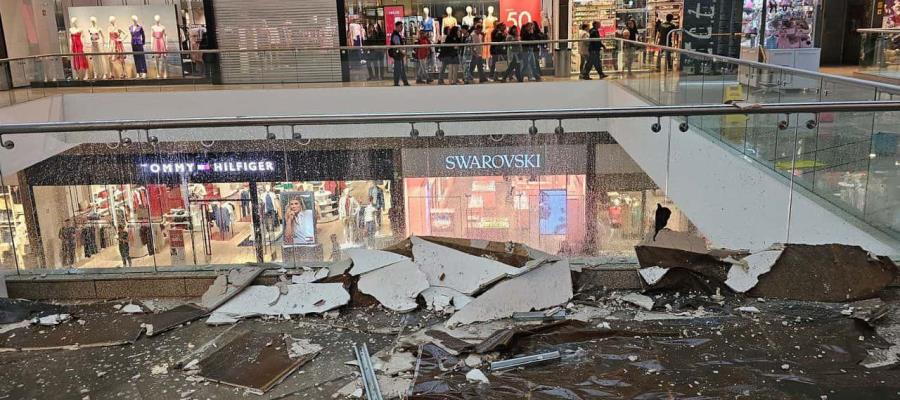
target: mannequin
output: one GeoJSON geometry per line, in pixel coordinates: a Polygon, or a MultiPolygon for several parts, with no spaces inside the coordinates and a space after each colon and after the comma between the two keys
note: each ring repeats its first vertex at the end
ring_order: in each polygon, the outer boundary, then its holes
{"type": "MultiPolygon", "coordinates": [[[[123,42],[127,34],[126,32],[116,25],[116,16],[109,16],[109,26],[107,30],[108,39],[109,52],[120,53],[124,53],[124,49],[123,42]]],[[[120,79],[125,79],[125,54],[116,54],[111,57],[112,68],[110,74],[111,77],[117,77],[120,79]]]]}
{"type": "Polygon", "coordinates": [[[424,15],[421,30],[427,32],[430,38],[434,31],[434,19],[430,15],[430,11],[428,7],[424,7],[423,10],[424,15]]]}
{"type": "Polygon", "coordinates": [[[345,241],[348,243],[356,243],[356,228],[358,225],[357,217],[360,204],[352,195],[349,188],[345,188],[340,196],[338,205],[339,211],[339,217],[344,226],[345,241]]]}
{"type": "Polygon", "coordinates": [[[357,21],[355,20],[349,24],[349,33],[350,39],[349,41],[353,47],[354,46],[358,47],[362,46],[366,38],[366,31],[362,25],[357,21]]]}
{"type": "Polygon", "coordinates": [[[453,27],[459,25],[455,17],[453,17],[453,11],[452,7],[448,7],[445,9],[446,15],[442,20],[441,26],[442,32],[442,37],[447,34],[443,31],[448,31],[453,27]]]}
{"type": "Polygon", "coordinates": [[[73,80],[88,79],[88,61],[84,54],[83,37],[83,33],[80,27],[78,27],[78,18],[72,17],[70,21],[71,25],[69,29],[70,37],[70,50],[73,54],[72,58],[73,80]],[[82,72],[85,76],[81,76],[82,72]]]}
{"type": "MultiPolygon", "coordinates": [[[[91,25],[88,29],[88,32],[91,45],[90,52],[93,53],[100,53],[105,52],[105,39],[102,31],[97,25],[97,18],[91,15],[90,20],[91,25]]],[[[106,56],[96,54],[90,57],[92,73],[94,79],[107,79],[107,74],[106,70],[107,65],[106,56]]]]}
{"type": "MultiPolygon", "coordinates": [[[[497,22],[498,18],[495,16],[493,14],[495,10],[493,6],[488,6],[487,11],[487,15],[483,19],[483,24],[484,38],[486,43],[490,43],[493,31],[497,22]]],[[[485,46],[483,50],[483,57],[487,60],[490,56],[490,46],[485,46]]]]}
{"type": "MultiPolygon", "coordinates": [[[[131,15],[132,24],[129,30],[131,37],[132,52],[143,52],[144,50],[145,36],[143,27],[140,25],[137,15],[131,15]]],[[[136,73],[138,78],[145,78],[147,70],[146,62],[146,58],[144,54],[133,54],[136,73]]]]}
{"type": "Polygon", "coordinates": [[[155,15],[154,18],[155,23],[151,28],[152,38],[152,51],[156,53],[155,57],[157,74],[157,78],[166,79],[167,75],[166,44],[167,39],[165,26],[161,25],[159,15],[155,15]]]}
{"type": "Polygon", "coordinates": [[[469,26],[471,28],[469,29],[474,28],[474,21],[473,8],[470,6],[466,6],[466,14],[463,18],[462,20],[462,24],[465,25],[469,26]]]}

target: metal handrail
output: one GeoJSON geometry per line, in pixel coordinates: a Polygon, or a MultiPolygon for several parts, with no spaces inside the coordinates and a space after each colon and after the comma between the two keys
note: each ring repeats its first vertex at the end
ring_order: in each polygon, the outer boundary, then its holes
{"type": "MultiPolygon", "coordinates": [[[[818,72],[715,55],[677,48],[628,40],[620,38],[611,37],[596,39],[576,39],[502,42],[502,45],[565,45],[567,48],[570,43],[605,41],[617,41],[648,49],[655,49],[673,52],[711,61],[742,65],[759,69],[782,71],[796,75],[810,78],[851,84],[900,94],[900,86],[843,76],[823,74],[818,72]]],[[[196,54],[265,53],[307,51],[356,51],[396,49],[406,49],[456,47],[479,47],[495,45],[501,45],[500,43],[486,42],[478,44],[470,43],[436,44],[420,45],[416,44],[395,46],[380,45],[376,46],[349,46],[306,48],[256,49],[181,50],[169,51],[163,54],[196,54]]],[[[76,55],[72,53],[60,53],[14,58],[0,59],[0,63],[52,57],[70,57],[76,55]]],[[[154,52],[133,52],[107,53],[82,53],[76,54],[81,56],[102,55],[125,55],[142,54],[146,56],[152,56],[162,54],[154,52]]]]}
{"type": "Polygon", "coordinates": [[[589,108],[538,110],[433,112],[421,113],[330,114],[286,116],[250,116],[94,121],[53,122],[10,124],[0,125],[0,135],[36,134],[43,133],[175,129],[262,126],[344,125],[351,124],[432,123],[492,121],[521,121],[587,119],[667,117],[686,117],[712,115],[821,113],[826,112],[900,112],[900,101],[852,101],[843,102],[760,104],[733,104],[678,106],[654,106],[619,108],[589,108]]]}
{"type": "Polygon", "coordinates": [[[857,32],[862,33],[900,33],[900,28],[860,28],[862,29],[857,29],[857,32]]]}

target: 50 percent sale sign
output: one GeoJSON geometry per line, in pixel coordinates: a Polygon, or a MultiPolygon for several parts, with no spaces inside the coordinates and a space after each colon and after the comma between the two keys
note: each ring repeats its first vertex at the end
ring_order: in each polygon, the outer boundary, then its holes
{"type": "Polygon", "coordinates": [[[514,25],[520,27],[532,21],[538,21],[540,24],[541,14],[541,0],[500,0],[500,6],[501,20],[510,26],[514,25]]]}

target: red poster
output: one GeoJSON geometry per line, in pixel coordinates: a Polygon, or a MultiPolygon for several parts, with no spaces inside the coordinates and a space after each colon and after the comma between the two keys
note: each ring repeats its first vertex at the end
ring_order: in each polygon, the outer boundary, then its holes
{"type": "Polygon", "coordinates": [[[541,16],[541,0],[500,0],[500,13],[501,21],[503,21],[508,25],[515,25],[520,27],[529,22],[536,21],[540,24],[541,16]]]}
{"type": "Polygon", "coordinates": [[[389,46],[392,35],[394,31],[394,26],[397,21],[402,22],[404,17],[404,10],[403,6],[385,6],[384,9],[384,16],[386,36],[387,36],[385,44],[389,46]]]}

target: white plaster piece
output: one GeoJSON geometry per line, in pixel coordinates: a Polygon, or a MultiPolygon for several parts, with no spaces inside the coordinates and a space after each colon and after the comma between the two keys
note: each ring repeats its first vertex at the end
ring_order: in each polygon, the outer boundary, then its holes
{"type": "Polygon", "coordinates": [[[735,309],[737,311],[745,313],[760,313],[760,311],[757,307],[749,306],[743,306],[735,309]]]}
{"type": "MultiPolygon", "coordinates": [[[[406,378],[392,377],[377,375],[378,385],[384,399],[395,399],[403,397],[412,382],[412,379],[406,378]]],[[[363,398],[362,380],[360,378],[349,383],[340,389],[335,393],[336,397],[341,398],[363,398]]]]}
{"type": "Polygon", "coordinates": [[[468,382],[489,383],[489,381],[485,374],[481,370],[477,369],[473,369],[466,373],[466,378],[468,382]]]}
{"type": "Polygon", "coordinates": [[[661,280],[668,271],[668,268],[664,268],[656,266],[652,266],[650,267],[639,269],[639,273],[645,282],[649,285],[654,285],[661,280]]]}
{"type": "Polygon", "coordinates": [[[429,286],[427,278],[419,269],[417,264],[408,260],[404,260],[364,274],[360,277],[357,287],[362,292],[373,296],[384,306],[389,309],[400,312],[407,312],[417,309],[416,297],[429,286]]]}
{"type": "Polygon", "coordinates": [[[573,295],[570,267],[568,261],[564,260],[543,265],[522,275],[514,277],[499,283],[486,291],[456,313],[446,322],[447,326],[452,326],[511,317],[515,312],[525,312],[544,309],[565,303],[571,299],[573,295]]]}
{"type": "Polygon", "coordinates": [[[127,304],[122,307],[119,311],[122,313],[131,314],[138,314],[143,313],[143,309],[139,305],[133,304],[127,304]]]}
{"type": "Polygon", "coordinates": [[[729,268],[727,279],[725,282],[730,288],[736,292],[741,293],[747,292],[758,284],[760,276],[770,271],[772,267],[781,256],[783,250],[765,250],[760,252],[754,253],[742,259],[742,263],[733,265],[729,268]]]}
{"type": "Polygon", "coordinates": [[[325,278],[329,276],[329,268],[318,268],[311,270],[306,270],[299,274],[291,276],[291,284],[312,283],[320,280],[325,278]]]}
{"type": "Polygon", "coordinates": [[[350,258],[346,258],[339,261],[333,262],[329,265],[328,269],[329,269],[328,277],[332,277],[342,275],[349,270],[352,266],[352,261],[350,258]]]}
{"type": "Polygon", "coordinates": [[[486,286],[506,277],[515,275],[519,273],[519,269],[497,261],[482,257],[478,257],[413,236],[411,237],[413,258],[427,277],[430,286],[448,287],[456,290],[464,294],[471,295],[486,286]]]}
{"type": "Polygon", "coordinates": [[[612,314],[612,311],[608,309],[590,306],[579,306],[579,308],[572,313],[567,319],[578,320],[584,322],[589,322],[592,320],[600,318],[604,318],[612,314]]]}
{"type": "Polygon", "coordinates": [[[695,316],[688,315],[682,314],[674,314],[658,312],[650,312],[640,311],[635,314],[634,321],[652,321],[675,320],[680,320],[691,319],[698,318],[695,316]]]}
{"type": "Polygon", "coordinates": [[[304,355],[316,353],[320,352],[323,348],[322,346],[312,343],[306,339],[296,339],[290,336],[289,340],[290,344],[288,350],[289,358],[296,358],[304,355]]]}
{"type": "Polygon", "coordinates": [[[212,322],[227,323],[228,319],[238,319],[260,315],[267,316],[281,316],[300,315],[325,312],[348,303],[350,299],[350,295],[343,287],[341,283],[306,283],[287,285],[287,293],[281,295],[278,287],[257,285],[248,287],[236,296],[214,311],[207,321],[207,325],[212,322]]]}
{"type": "Polygon", "coordinates": [[[206,320],[205,323],[211,326],[228,325],[237,323],[240,320],[237,318],[231,317],[221,313],[217,313],[213,312],[206,320]]]}
{"type": "Polygon", "coordinates": [[[654,304],[654,300],[647,296],[636,293],[629,293],[624,295],[619,295],[618,298],[623,301],[633,304],[647,311],[651,310],[654,304]]]}
{"type": "Polygon", "coordinates": [[[482,359],[479,355],[475,354],[469,354],[464,360],[465,365],[471,368],[479,367],[482,363],[482,359]]]}
{"type": "Polygon", "coordinates": [[[350,275],[355,276],[379,269],[402,261],[407,261],[410,259],[402,255],[386,251],[360,248],[353,248],[344,250],[352,260],[353,266],[350,270],[350,275]]]}
{"type": "Polygon", "coordinates": [[[256,267],[245,267],[230,270],[225,274],[219,275],[207,291],[202,295],[200,305],[207,310],[212,310],[223,304],[246,287],[262,272],[262,268],[256,267]]]}
{"type": "Polygon", "coordinates": [[[403,372],[410,371],[414,369],[417,358],[416,356],[409,352],[397,352],[386,356],[378,357],[378,359],[373,366],[375,370],[389,376],[395,376],[403,372]]]}
{"type": "Polygon", "coordinates": [[[51,315],[33,319],[33,323],[35,323],[44,326],[50,326],[57,325],[62,322],[69,320],[72,316],[69,314],[53,314],[51,315]]]}
{"type": "Polygon", "coordinates": [[[474,299],[467,295],[461,293],[453,289],[444,287],[431,286],[423,291],[421,294],[425,300],[427,306],[429,310],[442,310],[451,304],[457,310],[462,308],[474,299]]]}

